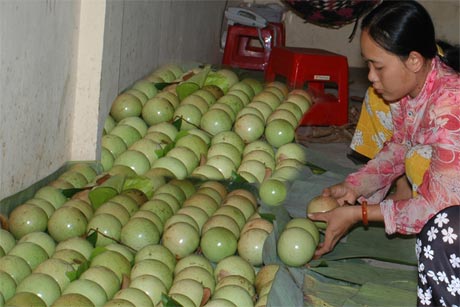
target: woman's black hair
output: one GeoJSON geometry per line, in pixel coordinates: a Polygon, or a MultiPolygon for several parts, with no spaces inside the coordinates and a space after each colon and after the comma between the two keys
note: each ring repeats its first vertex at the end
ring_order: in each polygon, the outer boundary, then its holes
{"type": "Polygon", "coordinates": [[[459,50],[458,46],[452,46],[444,42],[438,42],[440,49],[438,47],[435,37],[435,32],[433,23],[429,14],[423,6],[414,0],[409,0],[405,1],[384,1],[367,15],[362,21],[361,26],[361,30],[367,30],[372,39],[384,49],[402,58],[407,58],[412,51],[416,51],[426,58],[431,59],[439,55],[442,61],[458,72],[459,70],[459,50]]]}

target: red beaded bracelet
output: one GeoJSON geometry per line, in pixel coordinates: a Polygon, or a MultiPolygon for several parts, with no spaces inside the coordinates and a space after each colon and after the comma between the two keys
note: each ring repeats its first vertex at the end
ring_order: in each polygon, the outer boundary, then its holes
{"type": "Polygon", "coordinates": [[[368,216],[367,205],[367,201],[363,201],[361,202],[362,216],[362,222],[364,226],[368,226],[368,216]]]}

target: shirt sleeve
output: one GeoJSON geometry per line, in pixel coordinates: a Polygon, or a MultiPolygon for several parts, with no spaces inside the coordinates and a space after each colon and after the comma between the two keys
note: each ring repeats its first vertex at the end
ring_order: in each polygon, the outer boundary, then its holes
{"type": "MultiPolygon", "coordinates": [[[[398,102],[391,104],[391,112],[395,129],[393,134],[389,141],[385,142],[384,146],[380,152],[362,168],[358,172],[351,174],[346,178],[346,182],[352,185],[355,191],[366,198],[370,197],[378,191],[387,191],[393,181],[404,173],[404,158],[408,148],[404,143],[403,130],[397,127],[402,127],[403,121],[402,112],[398,102]]],[[[385,193],[378,193],[382,196],[379,201],[382,200],[385,193]]]]}

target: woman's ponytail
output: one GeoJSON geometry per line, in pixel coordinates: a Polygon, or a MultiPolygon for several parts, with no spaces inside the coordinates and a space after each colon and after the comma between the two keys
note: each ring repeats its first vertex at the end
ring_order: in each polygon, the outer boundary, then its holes
{"type": "Polygon", "coordinates": [[[456,46],[451,45],[448,43],[444,41],[437,41],[437,53],[440,59],[447,65],[453,69],[458,72],[460,72],[460,54],[459,52],[460,48],[458,45],[456,46]]]}

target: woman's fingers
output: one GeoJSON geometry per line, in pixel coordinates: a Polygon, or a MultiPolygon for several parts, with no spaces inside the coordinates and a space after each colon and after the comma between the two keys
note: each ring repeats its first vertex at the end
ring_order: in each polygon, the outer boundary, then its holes
{"type": "Polygon", "coordinates": [[[344,207],[339,207],[328,212],[309,214],[308,217],[313,220],[322,221],[326,222],[327,224],[324,241],[320,244],[319,244],[315,253],[315,257],[317,258],[326,253],[330,252],[341,238],[346,234],[351,226],[356,222],[354,216],[356,212],[357,207],[353,206],[346,206],[344,207]]]}
{"type": "Polygon", "coordinates": [[[350,186],[345,182],[344,182],[328,187],[323,190],[322,195],[324,197],[330,197],[335,198],[340,206],[351,204],[354,204],[357,198],[356,194],[350,186]]]}
{"type": "Polygon", "coordinates": [[[348,187],[344,184],[346,183],[341,183],[325,188],[323,191],[322,195],[327,197],[340,198],[345,196],[348,192],[348,187]]]}
{"type": "MultiPolygon", "coordinates": [[[[322,255],[331,251],[333,247],[332,242],[328,242],[332,239],[327,235],[327,230],[324,242],[319,243],[315,252],[314,258],[318,258],[322,255]]],[[[315,221],[323,221],[327,223],[328,219],[328,214],[329,213],[326,212],[322,213],[312,213],[308,215],[308,218],[315,221]]]]}
{"type": "Polygon", "coordinates": [[[322,193],[322,196],[325,197],[331,197],[331,188],[325,188],[322,193]]]}
{"type": "Polygon", "coordinates": [[[326,234],[325,239],[322,243],[319,244],[314,254],[315,258],[319,258],[320,257],[324,254],[331,252],[335,246],[342,236],[337,234],[329,235],[326,234]]]}
{"type": "Polygon", "coordinates": [[[327,223],[327,212],[318,212],[314,213],[310,213],[308,214],[308,218],[314,221],[323,221],[327,223]]]}

